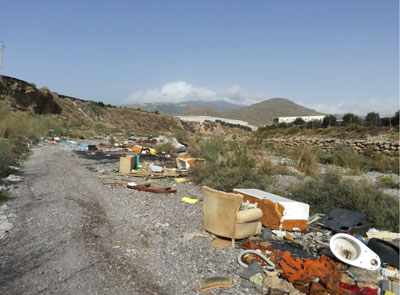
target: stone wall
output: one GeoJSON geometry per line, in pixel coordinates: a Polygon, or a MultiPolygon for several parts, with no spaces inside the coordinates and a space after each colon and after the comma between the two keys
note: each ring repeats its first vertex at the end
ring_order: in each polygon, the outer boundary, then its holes
{"type": "Polygon", "coordinates": [[[317,146],[326,151],[328,151],[336,145],[342,145],[347,146],[352,148],[359,153],[363,153],[368,150],[372,150],[376,152],[381,152],[389,156],[399,156],[399,142],[391,142],[386,140],[370,139],[347,139],[327,138],[323,139],[309,138],[303,138],[295,137],[293,138],[267,138],[262,141],[265,142],[273,143],[275,147],[296,147],[304,145],[310,145],[317,146]]]}

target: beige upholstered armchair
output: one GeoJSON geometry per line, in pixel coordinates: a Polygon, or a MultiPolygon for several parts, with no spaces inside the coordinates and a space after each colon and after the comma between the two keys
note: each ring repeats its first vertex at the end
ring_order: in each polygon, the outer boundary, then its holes
{"type": "Polygon", "coordinates": [[[208,231],[216,235],[233,239],[232,240],[232,245],[234,245],[236,239],[242,239],[256,234],[260,234],[262,226],[257,220],[263,216],[262,210],[258,208],[239,211],[243,196],[239,194],[227,193],[215,190],[205,186],[203,186],[203,215],[204,219],[203,228],[208,231]]]}

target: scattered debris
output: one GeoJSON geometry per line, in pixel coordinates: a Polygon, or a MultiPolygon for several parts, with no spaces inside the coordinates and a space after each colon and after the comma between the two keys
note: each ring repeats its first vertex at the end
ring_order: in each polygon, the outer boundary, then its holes
{"type": "Polygon", "coordinates": [[[151,172],[153,172],[162,173],[163,171],[163,167],[151,164],[150,166],[149,164],[149,168],[151,172]]]}
{"type": "MultiPolygon", "coordinates": [[[[298,202],[256,189],[234,189],[234,193],[227,193],[204,187],[202,198],[198,198],[198,187],[194,186],[180,196],[182,202],[193,204],[203,200],[203,229],[209,232],[190,232],[181,234],[181,240],[184,244],[196,237],[207,237],[211,239],[211,233],[218,236],[208,245],[222,249],[237,245],[244,249],[238,255],[238,263],[246,269],[238,274],[242,278],[253,282],[271,294],[289,294],[293,295],[306,294],[378,294],[379,287],[387,294],[395,291],[400,280],[399,261],[399,247],[393,244],[400,242],[400,234],[370,229],[364,213],[336,208],[325,214],[319,214],[309,217],[310,205],[298,202]],[[235,239],[246,239],[235,244],[235,239]]],[[[177,149],[186,148],[174,139],[161,136],[154,140],[142,141],[136,138],[115,146],[73,142],[62,139],[54,139],[54,143],[66,149],[75,151],[79,156],[94,160],[102,160],[92,170],[100,172],[98,176],[103,184],[124,185],[131,189],[157,193],[175,193],[177,187],[187,187],[186,183],[190,183],[186,172],[191,167],[206,160],[183,154],[175,158],[164,153],[157,154],[155,149],[138,145],[170,142],[177,149]],[[144,177],[147,182],[138,182],[131,177],[144,177]],[[160,179],[159,182],[148,182],[149,179],[160,179]]],[[[225,277],[212,277],[199,282],[200,291],[206,291],[218,288],[231,288],[233,280],[225,277]]],[[[163,230],[171,224],[156,222],[154,228],[163,230]]],[[[233,249],[217,251],[236,251],[233,249]]],[[[198,209],[197,205],[191,208],[198,209]]]]}
{"type": "Polygon", "coordinates": [[[184,183],[188,181],[186,178],[175,178],[175,182],[180,183],[184,183]]]}
{"type": "Polygon", "coordinates": [[[232,280],[231,278],[221,277],[211,277],[199,281],[199,288],[201,292],[203,292],[218,288],[231,288],[232,284],[232,280]]]}
{"type": "Polygon", "coordinates": [[[169,138],[165,136],[161,135],[159,137],[155,138],[158,144],[163,144],[168,143],[172,145],[175,149],[184,150],[186,149],[186,145],[185,145],[181,143],[175,138],[169,138]]]}
{"type": "Polygon", "coordinates": [[[231,240],[221,238],[217,238],[211,242],[210,245],[211,246],[217,248],[229,248],[231,245],[231,240]]]}
{"type": "Polygon", "coordinates": [[[181,155],[176,158],[176,164],[178,168],[178,170],[185,171],[189,170],[191,166],[193,166],[199,163],[201,163],[205,162],[205,159],[199,158],[195,158],[191,156],[187,155],[181,155]]]}
{"type": "Polygon", "coordinates": [[[378,238],[387,241],[391,242],[395,240],[400,240],[400,234],[387,231],[379,231],[373,228],[372,228],[366,233],[368,238],[370,239],[373,238],[378,238]]]}
{"type": "Polygon", "coordinates": [[[365,234],[369,227],[369,226],[365,219],[366,214],[359,212],[337,208],[334,208],[327,214],[322,218],[319,224],[334,231],[334,232],[343,233],[361,234],[365,234]]]}
{"type": "Polygon", "coordinates": [[[198,199],[194,199],[187,197],[183,197],[181,200],[184,202],[194,204],[198,202],[199,201],[198,199]]]}
{"type": "Polygon", "coordinates": [[[147,183],[128,183],[127,186],[128,188],[138,190],[149,192],[165,194],[171,193],[175,193],[176,191],[176,189],[171,187],[162,186],[155,183],[149,183],[151,182],[147,183]]]}
{"type": "Polygon", "coordinates": [[[400,257],[399,252],[399,247],[387,241],[375,238],[373,238],[369,240],[368,244],[368,248],[375,252],[379,257],[381,260],[381,262],[389,265],[398,269],[399,267],[399,261],[400,257]]]}
{"type": "Polygon", "coordinates": [[[152,148],[140,146],[141,145],[135,145],[132,147],[132,151],[136,153],[142,154],[146,154],[155,155],[157,154],[157,150],[152,148]]]}
{"type": "Polygon", "coordinates": [[[10,174],[9,176],[5,178],[6,181],[11,182],[21,182],[23,180],[21,176],[13,175],[15,174],[10,174]]]}
{"type": "Polygon", "coordinates": [[[208,237],[208,235],[204,233],[200,232],[195,232],[191,233],[184,233],[182,239],[182,240],[184,243],[190,240],[191,240],[196,237],[208,237]]]}
{"type": "Polygon", "coordinates": [[[263,286],[269,289],[276,290],[282,292],[287,293],[290,295],[296,295],[305,294],[295,289],[295,288],[292,283],[286,281],[277,277],[278,276],[268,276],[262,279],[262,286],[263,286]]]}
{"type": "Polygon", "coordinates": [[[241,252],[238,257],[238,263],[242,266],[247,268],[249,266],[242,261],[242,257],[248,254],[253,254],[258,256],[262,259],[268,264],[266,267],[269,271],[275,271],[275,266],[273,262],[271,262],[271,260],[262,254],[261,251],[251,250],[245,250],[241,252]]]}
{"type": "Polygon", "coordinates": [[[262,268],[260,264],[255,260],[249,264],[245,270],[238,274],[240,277],[245,279],[250,280],[252,276],[253,276],[262,271],[262,268]]]}

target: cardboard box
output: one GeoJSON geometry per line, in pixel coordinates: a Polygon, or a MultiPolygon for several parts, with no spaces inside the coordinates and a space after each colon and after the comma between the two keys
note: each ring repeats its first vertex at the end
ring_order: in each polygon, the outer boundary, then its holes
{"type": "Polygon", "coordinates": [[[263,225],[276,230],[284,230],[293,231],[294,227],[302,231],[308,228],[309,209],[309,205],[307,204],[295,201],[257,189],[234,189],[233,192],[243,195],[243,202],[249,201],[251,204],[257,203],[257,207],[263,211],[263,217],[259,220],[263,225]]]}
{"type": "Polygon", "coordinates": [[[134,167],[135,160],[135,156],[132,156],[130,155],[126,157],[120,157],[119,170],[120,173],[127,173],[127,174],[131,172],[131,171],[134,167]]]}

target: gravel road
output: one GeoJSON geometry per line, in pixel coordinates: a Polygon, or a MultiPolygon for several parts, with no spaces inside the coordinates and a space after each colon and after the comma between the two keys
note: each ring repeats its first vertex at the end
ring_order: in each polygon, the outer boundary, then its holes
{"type": "Polygon", "coordinates": [[[213,236],[197,237],[183,242],[182,237],[189,233],[198,233],[202,231],[202,221],[201,204],[188,204],[181,201],[181,197],[201,193],[200,188],[190,184],[177,184],[178,193],[167,195],[133,191],[121,186],[101,185],[97,174],[87,169],[97,161],[79,158],[71,152],[62,151],[56,146],[45,146],[37,149],[27,162],[24,169],[24,181],[13,192],[12,199],[7,202],[6,214],[13,227],[0,241],[0,294],[198,294],[198,280],[214,276],[226,276],[235,279],[232,288],[211,291],[206,294],[262,294],[261,290],[254,289],[253,284],[240,279],[236,274],[243,270],[236,262],[240,249],[221,249],[210,247],[213,236]]]}

